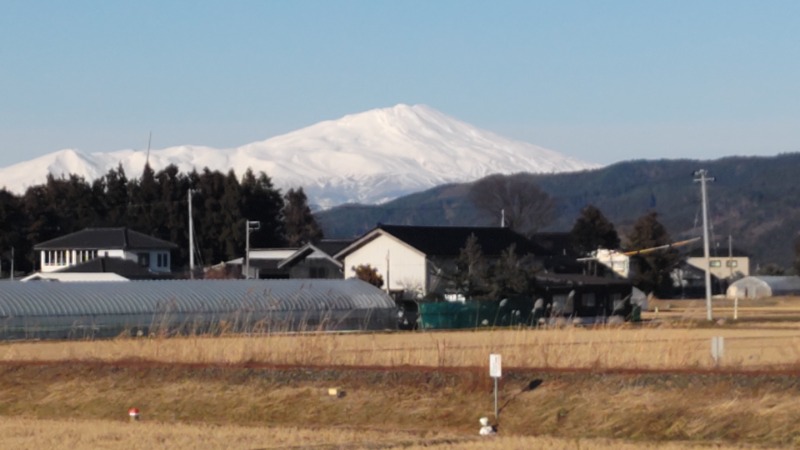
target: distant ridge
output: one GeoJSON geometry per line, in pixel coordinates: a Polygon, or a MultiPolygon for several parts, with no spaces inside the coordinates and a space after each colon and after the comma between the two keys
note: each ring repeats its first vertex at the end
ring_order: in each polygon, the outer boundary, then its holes
{"type": "MultiPolygon", "coordinates": [[[[375,204],[447,183],[472,181],[493,173],[552,173],[577,171],[599,167],[532,144],[508,139],[465,123],[427,106],[399,104],[393,107],[372,110],[318,123],[280,136],[230,149],[186,145],[150,151],[149,162],[155,172],[173,163],[183,172],[206,168],[226,172],[232,168],[240,177],[247,168],[264,172],[282,189],[303,187],[312,205],[323,208],[349,203],[375,204]]],[[[0,183],[13,192],[21,193],[29,186],[44,183],[48,173],[58,177],[75,174],[92,181],[121,164],[129,177],[139,177],[147,157],[144,151],[124,150],[86,154],[76,149],[66,149],[0,169],[0,183]]]]}
{"type": "MultiPolygon", "coordinates": [[[[700,187],[692,174],[697,169],[707,169],[716,181],[708,185],[708,211],[710,223],[711,256],[727,255],[729,243],[751,255],[752,271],[774,263],[788,269],[795,260],[795,239],[800,239],[800,205],[796,200],[800,195],[800,184],[796,182],[800,159],[800,152],[767,157],[727,157],[715,160],[644,160],[620,162],[596,170],[553,174],[530,174],[525,176],[556,199],[555,221],[543,231],[570,231],[583,207],[590,204],[599,208],[616,227],[623,239],[637,219],[650,211],[655,211],[673,239],[679,240],[702,236],[700,187]]],[[[440,186],[399,198],[381,205],[345,205],[316,213],[326,236],[342,238],[357,236],[379,223],[411,225],[484,226],[498,224],[498,217],[477,211],[467,195],[473,183],[459,183],[440,186]]]]}

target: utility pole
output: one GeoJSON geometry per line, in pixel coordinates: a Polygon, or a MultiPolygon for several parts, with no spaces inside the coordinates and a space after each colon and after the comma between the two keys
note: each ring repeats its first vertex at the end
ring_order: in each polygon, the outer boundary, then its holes
{"type": "Polygon", "coordinates": [[[701,185],[702,209],[703,217],[703,235],[704,249],[705,271],[705,283],[707,315],[707,320],[712,321],[711,285],[710,268],[709,240],[708,229],[706,183],[715,181],[715,177],[709,177],[707,170],[701,169],[694,172],[695,177],[694,182],[699,182],[701,185]]]}
{"type": "Polygon", "coordinates": [[[192,196],[193,190],[188,188],[188,218],[189,240],[189,253],[190,279],[194,279],[194,231],[193,226],[192,203],[192,196]]]}
{"type": "Polygon", "coordinates": [[[245,279],[250,279],[250,259],[249,255],[250,247],[250,238],[249,238],[251,230],[256,230],[260,229],[260,221],[254,221],[246,220],[246,238],[245,261],[245,279]]]}

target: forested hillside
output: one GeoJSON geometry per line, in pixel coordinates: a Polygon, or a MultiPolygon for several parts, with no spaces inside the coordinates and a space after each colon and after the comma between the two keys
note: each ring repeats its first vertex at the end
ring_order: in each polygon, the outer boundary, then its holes
{"type": "MultiPolygon", "coordinates": [[[[545,229],[552,231],[569,231],[583,206],[594,204],[613,222],[623,238],[637,218],[654,209],[674,240],[702,235],[701,194],[699,183],[694,182],[694,171],[705,168],[716,180],[708,185],[709,218],[711,225],[712,253],[727,254],[729,235],[734,246],[749,253],[753,259],[753,269],[773,262],[788,269],[794,257],[793,242],[800,228],[800,182],[797,175],[800,170],[800,154],[794,153],[770,157],[733,157],[710,161],[679,160],[634,161],[620,163],[596,170],[563,174],[527,175],[557,201],[554,219],[545,229]]],[[[379,223],[433,225],[487,225],[500,223],[500,210],[493,217],[478,211],[468,198],[470,184],[442,186],[377,206],[348,205],[317,213],[317,219],[329,237],[355,236],[379,223]]]]}
{"type": "Polygon", "coordinates": [[[179,248],[172,253],[174,269],[180,271],[189,259],[188,194],[191,188],[193,195],[192,203],[198,263],[207,265],[241,256],[245,252],[245,220],[260,221],[260,229],[251,232],[250,247],[277,247],[290,242],[295,245],[302,243],[306,235],[320,237],[306,222],[312,220],[302,189],[290,190],[285,196],[273,186],[270,178],[262,173],[257,175],[248,170],[240,179],[232,170],[226,174],[206,169],[201,172],[180,173],[175,165],[156,172],[146,166],[140,177],[128,179],[121,166],[91,183],[76,175],[60,178],[48,177],[46,184],[30,187],[23,195],[17,196],[4,189],[0,189],[0,259],[4,276],[8,274],[13,247],[15,271],[24,273],[36,269],[33,245],[89,227],[127,227],[175,243],[179,248]]]}

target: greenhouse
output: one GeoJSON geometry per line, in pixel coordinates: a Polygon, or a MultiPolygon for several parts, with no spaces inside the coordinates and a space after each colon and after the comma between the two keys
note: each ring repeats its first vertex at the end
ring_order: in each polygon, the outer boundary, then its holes
{"type": "Polygon", "coordinates": [[[42,281],[26,282],[0,281],[0,339],[18,339],[108,337],[120,335],[232,333],[264,333],[298,331],[379,330],[396,328],[396,308],[394,302],[385,292],[361,280],[191,280],[63,283],[42,281]]]}
{"type": "Polygon", "coordinates": [[[752,299],[779,296],[800,295],[800,277],[796,276],[749,276],[736,281],[729,286],[726,292],[727,298],[748,298],[752,299]]]}

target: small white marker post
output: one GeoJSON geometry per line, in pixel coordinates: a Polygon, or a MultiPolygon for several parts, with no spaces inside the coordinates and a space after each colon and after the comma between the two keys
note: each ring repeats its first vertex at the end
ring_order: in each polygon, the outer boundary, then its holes
{"type": "Polygon", "coordinates": [[[490,376],[494,379],[494,409],[495,421],[499,420],[498,403],[498,381],[502,373],[501,354],[490,354],[490,368],[489,372],[490,376]]]}
{"type": "Polygon", "coordinates": [[[724,336],[716,336],[712,337],[711,344],[711,354],[714,361],[717,366],[721,363],[720,362],[724,355],[724,336]]]}

